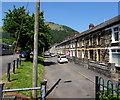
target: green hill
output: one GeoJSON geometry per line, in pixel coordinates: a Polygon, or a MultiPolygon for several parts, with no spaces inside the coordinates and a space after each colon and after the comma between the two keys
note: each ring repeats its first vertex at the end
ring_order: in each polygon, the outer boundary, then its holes
{"type": "Polygon", "coordinates": [[[2,27],[0,27],[0,39],[8,39],[12,38],[10,35],[10,33],[3,31],[2,27]]]}
{"type": "Polygon", "coordinates": [[[12,45],[16,42],[13,41],[15,41],[15,37],[14,39],[10,34],[10,33],[3,31],[2,27],[0,27],[0,43],[6,43],[7,44],[12,45]]]}
{"type": "Polygon", "coordinates": [[[64,40],[66,37],[72,35],[70,34],[74,34],[74,32],[78,32],[77,31],[67,26],[63,25],[56,24],[52,22],[45,22],[45,24],[49,26],[51,28],[51,32],[53,36],[53,43],[58,43],[64,40]]]}

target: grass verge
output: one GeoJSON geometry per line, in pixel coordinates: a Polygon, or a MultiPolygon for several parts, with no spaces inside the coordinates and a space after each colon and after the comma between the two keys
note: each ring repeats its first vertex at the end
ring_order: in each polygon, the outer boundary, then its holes
{"type": "MultiPolygon", "coordinates": [[[[11,89],[26,88],[31,88],[32,86],[32,75],[33,63],[30,61],[23,61],[21,67],[20,65],[18,69],[16,69],[16,73],[14,75],[11,71],[11,75],[10,80],[12,81],[8,82],[5,80],[7,80],[6,76],[7,75],[3,76],[2,80],[5,82],[4,89],[11,89]]],[[[40,64],[39,62],[38,67],[38,80],[37,84],[38,82],[38,87],[40,87],[40,80],[42,80],[44,76],[44,68],[43,64],[40,64]]],[[[19,93],[29,97],[32,97],[32,91],[19,91],[17,92],[13,92],[15,93],[19,93]]],[[[41,96],[40,95],[40,91],[37,91],[37,95],[38,93],[37,97],[41,96]]]]}

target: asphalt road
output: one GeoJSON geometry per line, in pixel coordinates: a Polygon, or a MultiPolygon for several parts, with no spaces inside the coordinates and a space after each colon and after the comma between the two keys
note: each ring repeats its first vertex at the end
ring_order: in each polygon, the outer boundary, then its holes
{"type": "Polygon", "coordinates": [[[5,56],[0,56],[0,79],[7,71],[8,62],[9,63],[11,63],[11,66],[12,68],[13,60],[16,60],[18,57],[18,55],[3,55],[5,56]]]}
{"type": "MultiPolygon", "coordinates": [[[[94,79],[91,79],[83,74],[83,73],[80,72],[80,69],[76,68],[81,66],[77,65],[74,65],[76,64],[70,62],[68,63],[61,64],[57,63],[57,58],[55,57],[51,57],[49,58],[50,57],[46,58],[45,63],[45,77],[48,81],[48,85],[47,89],[49,90],[54,84],[58,79],[61,79],[60,83],[57,86],[51,93],[48,97],[49,98],[88,98],[92,100],[93,100],[94,97],[95,99],[95,90],[94,79]]],[[[87,70],[84,72],[87,73],[87,70]]],[[[92,74],[93,72],[91,71],[92,74]]],[[[90,75],[90,72],[88,72],[89,73],[90,75]]]]}

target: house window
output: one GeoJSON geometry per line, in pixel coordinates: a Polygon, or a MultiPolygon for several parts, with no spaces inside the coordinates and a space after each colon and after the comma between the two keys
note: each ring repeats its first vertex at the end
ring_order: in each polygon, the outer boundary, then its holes
{"type": "Polygon", "coordinates": [[[88,44],[92,45],[93,43],[93,35],[90,35],[89,39],[90,37],[90,43],[88,44]]]}
{"type": "Polygon", "coordinates": [[[84,42],[85,38],[82,38],[82,46],[84,46],[84,42]]]}
{"type": "Polygon", "coordinates": [[[120,66],[120,61],[119,57],[120,59],[120,54],[118,53],[114,54],[113,52],[112,57],[112,62],[116,64],[114,65],[116,65],[120,66]]]}
{"type": "Polygon", "coordinates": [[[112,30],[114,30],[114,39],[115,41],[119,41],[119,33],[118,29],[120,28],[116,27],[112,30]]]}
{"type": "Polygon", "coordinates": [[[120,49],[112,49],[112,62],[116,64],[114,65],[120,65],[120,58],[119,60],[120,56],[120,49]]]}
{"type": "Polygon", "coordinates": [[[113,49],[112,52],[116,52],[117,51],[113,49]]]}
{"type": "Polygon", "coordinates": [[[117,52],[120,52],[120,49],[118,49],[117,52]]]}
{"type": "Polygon", "coordinates": [[[98,44],[100,44],[101,34],[102,33],[98,33],[98,44]]]}
{"type": "Polygon", "coordinates": [[[112,49],[112,53],[120,53],[120,49],[112,49]]]}
{"type": "Polygon", "coordinates": [[[115,41],[118,41],[119,40],[118,33],[119,32],[116,32],[114,33],[115,41]]]}

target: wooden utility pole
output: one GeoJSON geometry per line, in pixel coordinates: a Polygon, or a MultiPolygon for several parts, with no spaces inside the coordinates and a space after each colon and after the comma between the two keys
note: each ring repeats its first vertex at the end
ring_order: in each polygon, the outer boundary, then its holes
{"type": "MultiPolygon", "coordinates": [[[[39,12],[40,4],[40,0],[36,0],[36,9],[35,18],[34,31],[34,50],[33,63],[33,71],[32,84],[33,87],[37,87],[37,82],[38,70],[37,72],[38,68],[37,69],[38,65],[38,39],[39,25],[39,12]]],[[[36,90],[33,90],[32,93],[32,97],[34,98],[38,97],[37,96],[36,90]]]]}

